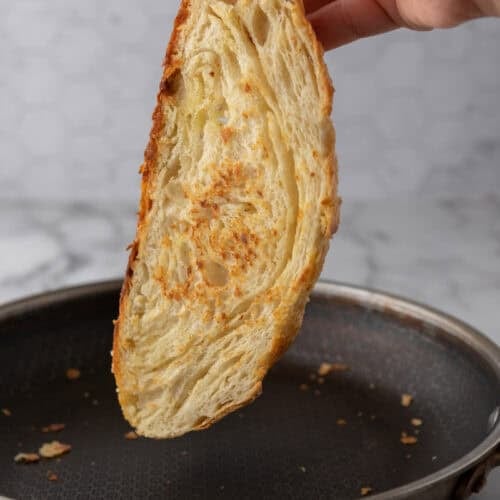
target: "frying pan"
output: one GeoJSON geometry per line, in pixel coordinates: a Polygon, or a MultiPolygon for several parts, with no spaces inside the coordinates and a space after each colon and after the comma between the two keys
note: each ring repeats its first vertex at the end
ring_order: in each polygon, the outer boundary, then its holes
{"type": "Polygon", "coordinates": [[[499,460],[500,351],[497,346],[467,326],[434,310],[388,295],[349,286],[319,283],[308,307],[302,331],[293,347],[272,370],[264,382],[264,393],[255,403],[228,417],[208,430],[167,441],[123,438],[129,428],[121,416],[110,371],[111,321],[116,315],[120,282],[110,282],[51,293],[0,307],[0,407],[10,409],[11,416],[0,414],[0,494],[16,499],[141,498],[289,498],[293,499],[320,498],[351,499],[360,497],[362,488],[370,488],[375,499],[420,498],[424,499],[465,498],[481,487],[488,472],[499,460]],[[72,445],[72,451],[63,457],[27,465],[14,464],[13,458],[19,451],[36,451],[42,443],[55,439],[72,445]],[[349,369],[331,372],[322,382],[313,376],[323,362],[347,364],[349,369]],[[42,425],[65,422],[65,430],[53,435],[39,432],[42,425]],[[77,368],[82,372],[79,380],[67,380],[66,369],[77,368]],[[401,405],[401,394],[413,395],[413,403],[407,407],[401,405]],[[417,439],[414,445],[401,442],[401,432],[417,439]],[[48,481],[48,470],[57,474],[57,481],[48,481]],[[423,422],[419,428],[410,423],[415,417],[423,422]]]}

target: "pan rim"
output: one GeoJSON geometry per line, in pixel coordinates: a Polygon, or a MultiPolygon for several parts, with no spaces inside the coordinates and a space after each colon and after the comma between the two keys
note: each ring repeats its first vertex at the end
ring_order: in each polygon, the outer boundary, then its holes
{"type": "MultiPolygon", "coordinates": [[[[431,307],[403,297],[369,288],[323,280],[318,282],[314,290],[315,295],[340,298],[356,304],[369,307],[374,310],[412,318],[423,321],[427,324],[436,327],[445,332],[447,337],[454,340],[483,360],[494,374],[500,386],[500,347],[487,337],[472,326],[448,314],[431,307]]],[[[385,500],[403,498],[411,494],[421,493],[442,482],[451,480],[459,476],[484,460],[500,445],[500,420],[497,420],[489,435],[478,445],[457,461],[429,475],[405,485],[370,496],[374,500],[385,500]]]]}
{"type": "MultiPolygon", "coordinates": [[[[472,326],[448,314],[418,302],[393,294],[370,288],[324,280],[319,280],[311,294],[320,298],[337,298],[378,311],[422,321],[445,332],[446,336],[472,352],[482,360],[495,375],[500,386],[500,347],[472,326]]],[[[406,497],[411,494],[421,493],[442,482],[452,480],[487,458],[500,443],[500,418],[487,437],[478,445],[457,461],[431,474],[405,485],[370,496],[373,500],[386,500],[406,497]]],[[[0,322],[27,311],[87,296],[120,290],[122,280],[116,279],[67,287],[26,297],[0,305],[0,322]]]]}

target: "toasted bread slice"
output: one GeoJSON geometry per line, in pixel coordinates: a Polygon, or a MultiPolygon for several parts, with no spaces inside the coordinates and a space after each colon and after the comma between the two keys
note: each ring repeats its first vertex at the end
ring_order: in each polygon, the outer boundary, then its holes
{"type": "Polygon", "coordinates": [[[113,368],[123,414],[140,435],[157,438],[173,437],[208,427],[228,413],[252,401],[260,394],[263,377],[298,334],[309,293],[321,270],[330,239],[337,226],[339,210],[333,128],[330,119],[333,91],[320,47],[305,16],[301,0],[183,0],[167,52],[152,132],[142,168],[142,194],[136,240],[132,245],[128,270],[121,296],[119,317],[115,326],[113,368]]]}

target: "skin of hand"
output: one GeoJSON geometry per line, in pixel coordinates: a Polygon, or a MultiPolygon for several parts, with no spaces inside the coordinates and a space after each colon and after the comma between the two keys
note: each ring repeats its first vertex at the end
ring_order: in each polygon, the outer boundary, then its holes
{"type": "Polygon", "coordinates": [[[304,6],[309,19],[325,49],[329,50],[362,38],[386,32],[399,28],[408,28],[418,30],[431,30],[435,28],[450,28],[476,18],[492,16],[500,16],[500,0],[319,0],[304,0],[304,6]]]}

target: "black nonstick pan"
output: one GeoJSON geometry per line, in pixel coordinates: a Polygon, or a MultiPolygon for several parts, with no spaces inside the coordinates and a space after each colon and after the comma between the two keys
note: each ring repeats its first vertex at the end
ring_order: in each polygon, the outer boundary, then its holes
{"type": "Polygon", "coordinates": [[[378,499],[420,498],[424,499],[465,498],[481,485],[490,468],[498,463],[500,386],[500,351],[493,343],[460,322],[429,309],[383,294],[341,285],[319,283],[309,305],[302,331],[293,347],[273,369],[265,381],[263,395],[251,405],[228,417],[208,430],[173,440],[124,439],[129,428],[121,416],[110,371],[112,320],[116,315],[120,283],[113,282],[54,292],[0,308],[0,442],[0,495],[18,499],[183,499],[206,498],[237,499],[355,499],[368,492],[378,499]],[[19,452],[31,452],[53,439],[72,445],[71,452],[57,459],[43,459],[37,464],[15,464],[13,458],[19,452]],[[319,380],[317,370],[323,362],[345,364],[319,380]],[[43,434],[41,427],[54,423],[65,423],[64,431],[43,434]],[[78,368],[82,374],[78,380],[67,380],[67,368],[78,368]],[[400,404],[403,393],[414,397],[409,407],[400,404]]]}

